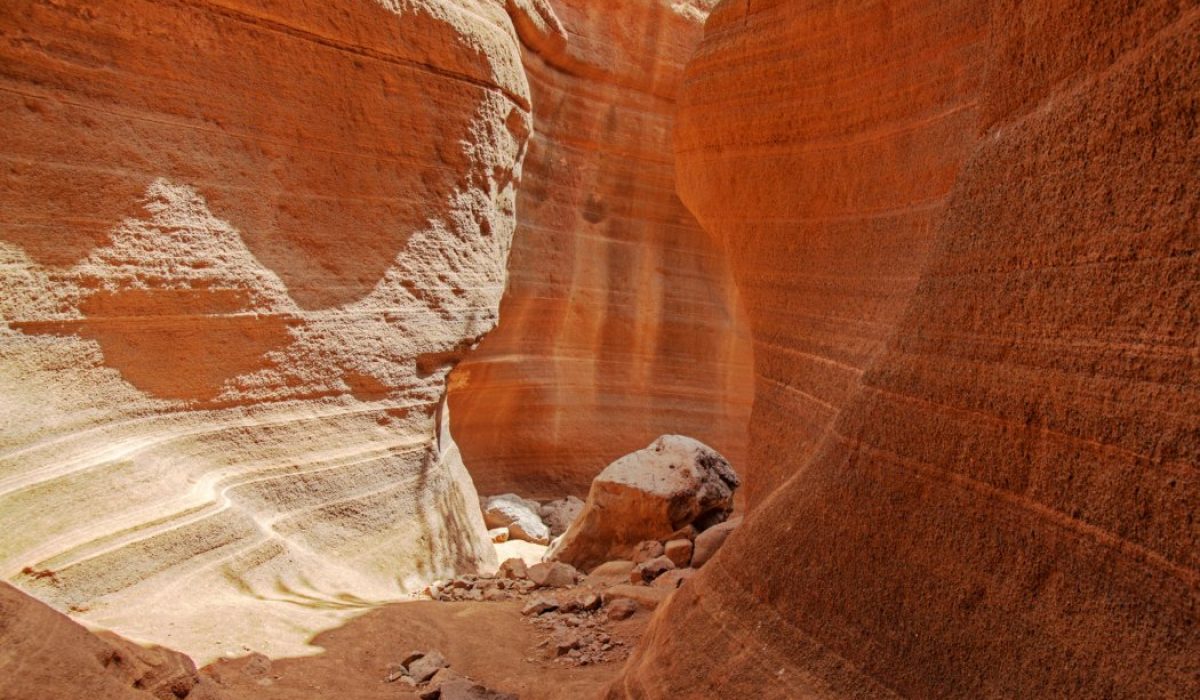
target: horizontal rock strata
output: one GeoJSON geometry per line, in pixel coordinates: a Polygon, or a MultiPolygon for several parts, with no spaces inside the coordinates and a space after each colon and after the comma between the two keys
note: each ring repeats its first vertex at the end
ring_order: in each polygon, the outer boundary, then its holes
{"type": "Polygon", "coordinates": [[[0,574],[58,607],[93,621],[206,658],[246,643],[267,652],[299,652],[312,633],[358,608],[492,558],[472,488],[447,432],[436,429],[447,370],[496,321],[514,220],[514,194],[530,126],[529,98],[513,26],[500,0],[330,3],[224,0],[166,3],[135,0],[54,3],[18,0],[0,8],[0,125],[6,135],[0,156],[0,574]]]}

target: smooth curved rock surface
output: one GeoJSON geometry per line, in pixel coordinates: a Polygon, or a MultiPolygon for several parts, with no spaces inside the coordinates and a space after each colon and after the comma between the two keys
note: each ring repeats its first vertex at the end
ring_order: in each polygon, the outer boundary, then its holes
{"type": "Polygon", "coordinates": [[[341,2],[263,0],[46,2],[19,0],[0,6],[0,125],[6,135],[0,158],[0,574],[64,610],[135,637],[158,641],[204,659],[248,645],[270,654],[311,652],[306,639],[364,606],[493,559],[469,478],[438,415],[446,373],[462,352],[495,325],[514,221],[515,189],[530,127],[529,98],[514,29],[501,0],[341,2]]]}
{"type": "Polygon", "coordinates": [[[701,228],[676,197],[671,150],[672,115],[683,64],[699,39],[710,1],[627,0],[547,0],[567,33],[567,43],[523,39],[535,122],[517,205],[519,213],[500,325],[452,374],[450,392],[455,418],[454,430],[481,493],[514,492],[540,499],[586,495],[591,479],[609,463],[665,433],[690,434],[715,447],[738,465],[743,454],[753,384],[748,335],[723,250],[701,228]]]}
{"type": "MultiPolygon", "coordinates": [[[[767,698],[1192,697],[1200,694],[1200,424],[1198,191],[1192,185],[1200,160],[1195,95],[1200,94],[1200,12],[1193,3],[913,2],[888,4],[725,2],[688,74],[679,147],[683,195],[705,223],[729,236],[755,329],[759,382],[754,425],[776,433],[773,453],[803,448],[755,509],[716,557],[661,611],[611,696],[644,698],[746,696],[767,698]],[[779,328],[775,308],[804,308],[808,289],[828,294],[830,309],[874,308],[873,295],[853,294],[885,260],[860,251],[864,237],[892,256],[912,241],[906,192],[945,193],[953,181],[951,196],[934,196],[929,259],[892,337],[875,360],[845,363],[812,347],[844,338],[827,327],[808,342],[779,328]],[[788,224],[754,223],[776,215],[780,180],[764,177],[766,161],[801,164],[827,182],[826,196],[796,201],[788,224]],[[898,206],[892,222],[845,214],[828,220],[841,234],[825,238],[794,222],[806,214],[827,218],[826,203],[864,205],[898,206]],[[789,250],[823,262],[824,284],[752,262],[788,257],[789,250]],[[865,369],[830,401],[814,391],[839,363],[865,369]],[[837,140],[814,139],[807,129],[836,115],[850,125],[875,126],[837,140]],[[825,402],[818,433],[807,422],[784,419],[787,406],[825,402]],[[734,148],[725,142],[735,121],[762,141],[734,148]],[[822,83],[825,89],[789,94],[782,85],[822,83]],[[856,165],[857,176],[838,175],[829,163],[856,165]],[[909,97],[941,94],[937,110],[909,97]],[[863,59],[830,64],[844,50],[863,59]],[[807,68],[842,66],[828,75],[807,68]]],[[[763,473],[764,452],[752,456],[750,480],[763,473]]]]}

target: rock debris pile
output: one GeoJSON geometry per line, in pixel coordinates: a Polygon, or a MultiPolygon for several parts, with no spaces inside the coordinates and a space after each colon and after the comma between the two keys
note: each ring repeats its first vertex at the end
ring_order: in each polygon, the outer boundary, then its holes
{"type": "Polygon", "coordinates": [[[450,668],[450,663],[437,649],[428,651],[414,651],[408,654],[405,659],[391,668],[385,681],[390,683],[399,681],[418,689],[421,700],[517,700],[517,696],[492,690],[470,678],[457,672],[450,668]]]}
{"type": "Polygon", "coordinates": [[[631,640],[612,626],[657,607],[692,578],[740,524],[741,518],[727,520],[733,508],[732,496],[740,481],[727,460],[700,442],[681,436],[662,436],[649,447],[614,462],[595,479],[587,503],[570,497],[542,503],[509,493],[480,500],[488,526],[512,538],[535,542],[548,541],[548,533],[559,536],[546,552],[546,561],[530,564],[520,558],[507,558],[494,574],[466,575],[433,583],[424,592],[434,600],[446,602],[481,601],[525,601],[521,611],[541,633],[542,640],[526,661],[547,660],[557,664],[580,666],[623,660],[628,656],[631,640]],[[585,577],[566,557],[590,563],[601,553],[618,552],[622,554],[595,563],[585,577]],[[661,534],[657,537],[634,539],[646,532],[661,534]]]}

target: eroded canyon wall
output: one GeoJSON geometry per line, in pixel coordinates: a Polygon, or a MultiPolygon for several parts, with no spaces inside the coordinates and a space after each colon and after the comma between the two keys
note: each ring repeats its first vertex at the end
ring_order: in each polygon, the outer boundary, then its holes
{"type": "Polygon", "coordinates": [[[525,41],[524,58],[532,95],[534,126],[518,201],[519,217],[499,327],[452,373],[450,395],[456,437],[481,494],[514,491],[531,497],[585,496],[592,478],[610,462],[665,433],[689,434],[715,447],[741,468],[752,387],[748,336],[723,251],[701,228],[676,197],[671,139],[675,97],[684,64],[700,37],[709,2],[550,0],[565,32],[565,42],[525,41]]]}
{"type": "MultiPolygon", "coordinates": [[[[915,2],[726,2],[716,16],[686,83],[679,152],[683,195],[707,226],[728,235],[755,332],[759,381],[753,426],[774,426],[776,451],[798,447],[801,455],[719,554],[656,618],[612,696],[815,698],[870,697],[1194,697],[1200,694],[1200,383],[1200,193],[1193,184],[1200,167],[1200,12],[1193,3],[915,2]],[[856,293],[884,259],[860,256],[865,272],[847,261],[814,284],[803,260],[843,260],[870,234],[885,251],[909,237],[909,227],[835,211],[836,236],[818,236],[795,219],[827,216],[825,201],[848,205],[878,197],[900,209],[914,185],[932,174],[953,189],[928,223],[935,235],[915,290],[885,346],[825,411],[818,425],[785,417],[791,391],[813,394],[830,356],[779,323],[775,309],[809,308],[808,289],[827,290],[832,308],[860,308],[871,297],[856,293]],[[834,164],[811,175],[828,185],[776,228],[754,222],[778,217],[779,186],[752,156],[741,169],[730,165],[732,149],[699,127],[740,119],[746,132],[798,134],[840,112],[850,123],[868,124],[892,110],[892,126],[831,141],[813,135],[741,150],[834,164]],[[905,85],[957,46],[962,60],[943,64],[944,86],[974,102],[958,126],[931,142],[941,120],[904,96],[922,94],[915,84],[892,95],[861,84],[905,85]],[[773,102],[791,84],[823,80],[793,67],[829,49],[862,52],[856,76],[847,62],[824,89],[773,102]],[[890,143],[880,158],[861,164],[858,151],[890,143]],[[795,267],[753,264],[795,253],[795,267]],[[929,49],[929,58],[915,67],[902,56],[929,49]],[[907,154],[910,170],[895,173],[893,156],[907,154]],[[837,164],[859,164],[852,177],[837,177],[837,164]],[[752,91],[761,94],[762,110],[746,106],[752,91]],[[964,161],[963,139],[975,141],[964,161]]],[[[843,337],[845,323],[812,335],[831,345],[843,337]]]]}
{"type": "Polygon", "coordinates": [[[744,3],[725,2],[709,21],[707,38],[690,63],[679,121],[677,177],[684,200],[709,232],[727,247],[754,335],[755,405],[745,489],[754,504],[802,467],[875,358],[912,293],[933,237],[933,228],[973,137],[983,5],[972,12],[917,3],[756,3],[748,16],[744,3]]]}
{"type": "Polygon", "coordinates": [[[88,621],[179,648],[202,659],[247,645],[267,652],[300,651],[313,631],[374,600],[393,598],[427,579],[492,560],[472,486],[436,424],[450,362],[495,324],[514,222],[514,194],[530,126],[529,97],[513,26],[501,1],[361,0],[341,3],[251,0],[49,2],[19,0],[0,6],[0,159],[0,574],[39,597],[88,621]]]}

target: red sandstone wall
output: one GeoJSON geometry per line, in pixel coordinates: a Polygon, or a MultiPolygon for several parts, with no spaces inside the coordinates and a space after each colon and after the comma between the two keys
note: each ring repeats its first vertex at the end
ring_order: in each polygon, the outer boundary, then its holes
{"type": "MultiPolygon", "coordinates": [[[[729,237],[755,331],[759,385],[753,425],[776,430],[775,453],[797,449],[782,482],[712,563],[660,613],[612,696],[813,698],[868,697],[1188,698],[1200,696],[1200,346],[1200,192],[1192,185],[1200,166],[1196,95],[1200,94],[1200,12],[1193,3],[997,2],[989,19],[977,3],[804,3],[726,3],[687,76],[679,145],[681,188],[706,225],[729,237]],[[950,199],[928,220],[936,232],[920,280],[886,347],[873,361],[840,362],[863,370],[857,391],[850,377],[824,411],[796,411],[782,396],[828,386],[815,362],[839,357],[811,347],[844,347],[846,322],[803,336],[812,308],[867,308],[854,258],[870,273],[883,259],[863,254],[862,236],[878,231],[877,249],[911,239],[910,227],[840,213],[838,235],[818,235],[795,219],[826,216],[829,203],[920,201],[908,194],[934,182],[953,185],[950,199]],[[699,126],[734,118],[761,141],[741,154],[781,154],[822,185],[775,228],[782,189],[753,156],[730,175],[738,151],[699,126]],[[979,95],[975,115],[932,141],[943,121],[902,95],[923,94],[914,83],[886,101],[883,86],[913,83],[956,45],[963,56],[944,64],[943,86],[956,95],[979,95]],[[816,284],[802,268],[762,267],[787,253],[846,262],[816,284]],[[861,63],[833,61],[826,77],[792,67],[838,49],[861,56],[861,63]],[[834,141],[810,130],[841,113],[849,135],[834,141]],[[898,115],[890,128],[854,132],[891,109],[898,115]],[[789,89],[827,80],[822,91],[791,93],[789,89]],[[781,325],[779,310],[811,310],[781,325]],[[927,60],[906,64],[903,53],[927,51],[927,60]],[[760,92],[761,109],[746,108],[752,89],[760,92]],[[812,304],[813,288],[827,291],[829,302],[812,304]],[[879,149],[875,159],[861,159],[861,148],[879,149]],[[964,138],[976,141],[962,162],[964,138]]],[[[752,459],[752,474],[764,469],[760,451],[752,459]]]]}
{"type": "Polygon", "coordinates": [[[529,496],[585,495],[592,478],[610,462],[666,433],[689,434],[717,448],[741,468],[752,388],[749,342],[725,256],[676,198],[671,151],[672,115],[683,64],[700,36],[704,2],[683,8],[661,0],[624,0],[615,3],[557,0],[551,3],[568,34],[566,46],[526,43],[523,58],[531,89],[535,124],[517,203],[518,218],[500,324],[452,375],[450,396],[455,435],[481,494],[514,490],[529,496]]]}
{"type": "Polygon", "coordinates": [[[974,134],[983,3],[948,5],[911,1],[891,3],[844,2],[756,3],[748,18],[744,3],[724,2],[708,22],[706,40],[689,64],[677,138],[679,188],[686,202],[712,236],[726,243],[753,329],[756,385],[746,489],[753,504],[802,468],[882,346],[911,295],[932,240],[934,227],[974,134]]]}

